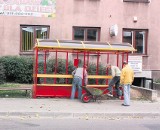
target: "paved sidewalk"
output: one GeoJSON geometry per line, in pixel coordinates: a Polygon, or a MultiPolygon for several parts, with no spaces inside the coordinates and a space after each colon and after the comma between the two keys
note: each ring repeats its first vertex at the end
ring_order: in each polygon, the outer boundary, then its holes
{"type": "Polygon", "coordinates": [[[120,105],[124,102],[121,100],[102,100],[102,102],[101,103],[95,102],[86,103],[82,103],[78,100],[77,99],[73,100],[60,98],[45,98],[35,99],[15,98],[0,98],[0,116],[30,116],[39,117],[43,116],[43,117],[64,118],[98,118],[119,117],[127,117],[142,118],[147,117],[151,118],[160,117],[160,101],[156,102],[146,101],[131,101],[131,106],[128,107],[120,105]]]}

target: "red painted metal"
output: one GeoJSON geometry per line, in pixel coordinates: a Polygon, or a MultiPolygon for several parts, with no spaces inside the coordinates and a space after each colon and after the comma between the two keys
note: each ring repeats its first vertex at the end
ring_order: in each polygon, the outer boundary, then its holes
{"type": "Polygon", "coordinates": [[[109,63],[110,57],[109,56],[111,55],[107,54],[107,65],[109,63]]]}
{"type": "MultiPolygon", "coordinates": [[[[85,65],[86,65],[86,52],[84,50],[84,62],[83,66],[85,65]]],[[[84,78],[85,68],[83,67],[83,74],[82,86],[84,86],[84,78]]]]}
{"type": "Polygon", "coordinates": [[[90,53],[88,51],[87,56],[87,68],[89,65],[89,59],[90,53]]]}
{"type": "MultiPolygon", "coordinates": [[[[109,62],[109,56],[111,55],[107,54],[107,65],[109,62]]],[[[106,75],[108,75],[108,67],[106,70],[106,75]]],[[[106,79],[106,86],[108,83],[108,79],[106,79]]]]}
{"type": "MultiPolygon", "coordinates": [[[[57,68],[58,63],[57,54],[58,56],[57,52],[58,53],[56,49],[56,53],[55,63],[55,67],[54,74],[58,73],[57,72],[57,68]]],[[[56,84],[56,78],[54,78],[54,84],[56,84]]]]}
{"type": "MultiPolygon", "coordinates": [[[[38,87],[37,91],[37,95],[35,96],[40,97],[66,97],[70,98],[71,94],[72,86],[68,87],[62,85],[61,87],[57,86],[38,86],[37,84],[37,89],[38,87]]],[[[76,91],[75,97],[78,97],[78,91],[76,91]]],[[[83,93],[86,91],[82,89],[82,93],[83,93]]]]}
{"type": "MultiPolygon", "coordinates": [[[[66,74],[68,74],[68,51],[66,54],[66,74]]],[[[68,79],[66,77],[66,84],[68,84],[68,79]]]]}
{"type": "Polygon", "coordinates": [[[79,53],[77,52],[76,51],[77,55],[77,59],[79,59],[79,53]]]}
{"type": "Polygon", "coordinates": [[[79,61],[79,59],[74,59],[74,66],[77,67],[78,67],[79,61]]]}
{"type": "MultiPolygon", "coordinates": [[[[46,51],[44,51],[44,74],[46,74],[46,58],[47,54],[46,56],[46,51]]],[[[44,85],[46,82],[46,78],[44,78],[44,85]]]]}
{"type": "Polygon", "coordinates": [[[37,92],[37,85],[36,87],[37,83],[37,79],[38,69],[38,48],[36,48],[35,51],[35,64],[34,68],[35,66],[34,71],[35,69],[34,74],[34,80],[33,93],[33,98],[36,98],[37,92]]]}
{"type": "Polygon", "coordinates": [[[52,86],[37,86],[38,88],[37,92],[37,96],[44,95],[42,96],[53,97],[70,97],[71,93],[71,87],[61,86],[62,87],[52,86]]]}
{"type": "MultiPolygon", "coordinates": [[[[38,81],[37,77],[38,71],[38,60],[39,56],[38,53],[43,50],[38,50],[38,48],[35,48],[35,58],[34,75],[34,81],[33,94],[33,98],[44,96],[42,97],[70,97],[71,93],[72,86],[66,87],[65,85],[59,86],[54,86],[44,85],[45,86],[38,85],[38,81]]],[[[89,65],[90,55],[90,54],[94,54],[97,55],[96,71],[96,75],[98,75],[99,71],[99,62],[100,54],[104,54],[107,55],[107,65],[109,62],[110,58],[110,54],[115,54],[115,52],[90,52],[89,49],[86,53],[86,51],[77,52],[79,51],[73,51],[73,52],[66,50],[61,51],[57,50],[52,50],[44,49],[44,74],[46,74],[47,68],[47,61],[46,63],[47,57],[47,52],[55,52],[55,57],[54,74],[57,74],[58,62],[58,53],[66,53],[66,74],[68,74],[68,57],[69,53],[75,54],[77,55],[76,58],[79,59],[79,54],[83,55],[83,61],[84,65],[89,65]]],[[[120,53],[118,54],[117,55],[117,67],[119,64],[119,55],[122,54],[122,60],[123,62],[126,54],[126,61],[128,61],[128,53],[120,53]]],[[[68,84],[68,80],[66,77],[65,82],[67,84],[68,84]]],[[[56,79],[58,78],[54,78],[54,84],[56,84],[56,79]]],[[[83,78],[82,84],[84,87],[84,79],[85,78],[83,78]]],[[[96,79],[96,83],[98,86],[98,79],[96,79]]],[[[102,90],[106,88],[96,87],[97,88],[102,89],[102,90]]],[[[108,75],[108,71],[106,69],[106,75],[108,75]]],[[[46,78],[44,78],[44,83],[46,83],[46,78]]],[[[108,84],[108,78],[106,81],[106,84],[108,84]]],[[[84,69],[83,70],[83,77],[84,77],[84,69]]],[[[76,93],[76,98],[78,95],[78,93],[76,93]]],[[[84,94],[84,89],[83,92],[84,94]]]]}
{"type": "Polygon", "coordinates": [[[117,52],[117,66],[119,66],[119,54],[117,52]]]}
{"type": "MultiPolygon", "coordinates": [[[[59,50],[49,50],[49,52],[57,52],[55,51],[60,52],[66,52],[64,53],[68,52],[73,54],[82,53],[84,52],[80,52],[74,51],[75,52],[71,51],[59,50]]],[[[99,54],[115,54],[115,52],[99,52],[99,54]]],[[[97,53],[91,51],[88,53],[92,54],[96,54],[97,53]]]]}
{"type": "MultiPolygon", "coordinates": [[[[99,51],[97,55],[97,60],[96,71],[96,75],[98,75],[99,69],[99,51]]],[[[96,79],[96,83],[98,86],[98,79],[96,79]]]]}
{"type": "Polygon", "coordinates": [[[126,53],[126,60],[128,64],[128,53],[126,53]]]}
{"type": "Polygon", "coordinates": [[[122,55],[122,63],[121,67],[123,68],[123,64],[124,58],[124,52],[122,55]]]}

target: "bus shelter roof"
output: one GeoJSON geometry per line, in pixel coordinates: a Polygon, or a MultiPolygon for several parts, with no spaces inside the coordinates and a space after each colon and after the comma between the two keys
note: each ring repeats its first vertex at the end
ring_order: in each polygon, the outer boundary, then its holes
{"type": "Polygon", "coordinates": [[[58,49],[59,50],[78,51],[100,51],[104,52],[108,51],[115,52],[113,51],[123,52],[127,52],[136,51],[131,44],[127,43],[120,43],[116,42],[112,43],[107,42],[91,41],[84,41],[68,40],[60,40],[44,39],[37,39],[37,41],[34,48],[43,49],[54,50],[58,49]]]}

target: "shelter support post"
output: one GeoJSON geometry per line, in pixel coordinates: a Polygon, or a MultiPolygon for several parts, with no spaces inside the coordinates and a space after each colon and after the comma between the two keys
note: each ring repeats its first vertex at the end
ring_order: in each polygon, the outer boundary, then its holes
{"type": "MultiPolygon", "coordinates": [[[[96,72],[97,76],[98,75],[99,69],[99,55],[100,55],[98,51],[97,59],[96,72]]],[[[96,83],[98,86],[98,79],[96,79],[96,83]]]]}

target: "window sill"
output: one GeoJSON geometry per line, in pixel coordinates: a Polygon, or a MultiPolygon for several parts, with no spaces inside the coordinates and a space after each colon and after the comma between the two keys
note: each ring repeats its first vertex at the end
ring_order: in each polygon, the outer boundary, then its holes
{"type": "Polygon", "coordinates": [[[135,56],[140,56],[145,57],[149,57],[149,55],[145,54],[130,54],[128,55],[135,56]]]}
{"type": "Polygon", "coordinates": [[[129,2],[134,3],[150,3],[150,0],[123,0],[123,2],[128,2],[131,3],[129,2]]]}
{"type": "Polygon", "coordinates": [[[34,55],[34,51],[28,51],[24,52],[21,52],[18,54],[23,55],[34,55]]]}
{"type": "MultiPolygon", "coordinates": [[[[34,55],[34,51],[27,51],[25,52],[20,52],[19,55],[29,56],[30,55],[34,55]]],[[[37,54],[42,55],[44,54],[44,52],[40,52],[37,54]]],[[[49,55],[49,53],[46,54],[49,55]]]]}

